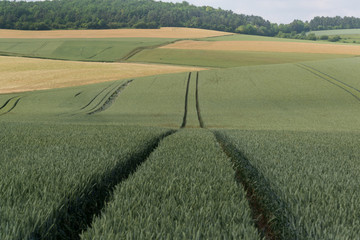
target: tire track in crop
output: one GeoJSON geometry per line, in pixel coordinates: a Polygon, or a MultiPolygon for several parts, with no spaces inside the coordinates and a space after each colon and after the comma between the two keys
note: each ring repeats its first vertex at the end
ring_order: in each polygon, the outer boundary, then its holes
{"type": "Polygon", "coordinates": [[[90,59],[91,59],[106,51],[114,47],[108,47],[102,50],[97,53],[96,53],[93,55],[87,58],[90,59]]]}
{"type": "Polygon", "coordinates": [[[95,110],[92,111],[87,113],[88,115],[92,115],[96,113],[104,111],[112,105],[115,100],[116,100],[119,95],[133,80],[132,78],[131,80],[129,80],[124,83],[117,88],[100,107],[95,110]]]}
{"type": "Polygon", "coordinates": [[[150,154],[156,150],[162,140],[176,132],[175,130],[171,130],[156,138],[152,139],[147,147],[130,156],[125,163],[121,162],[112,169],[105,173],[99,178],[95,178],[90,181],[85,189],[80,190],[72,197],[69,196],[67,200],[59,204],[59,208],[50,214],[50,217],[42,223],[40,223],[35,227],[35,231],[29,235],[28,240],[57,239],[72,239],[76,240],[80,239],[80,234],[88,228],[91,227],[91,224],[94,218],[99,216],[106,205],[111,199],[111,197],[116,186],[127,179],[130,175],[134,173],[141,164],[146,161],[150,154]]]}
{"type": "Polygon", "coordinates": [[[95,106],[88,110],[86,110],[88,113],[93,111],[99,107],[105,100],[109,98],[114,91],[120,87],[121,87],[122,83],[114,87],[105,94],[102,98],[95,106]]]}
{"type": "Polygon", "coordinates": [[[16,96],[18,97],[13,97],[7,100],[0,109],[0,116],[4,115],[11,112],[18,104],[20,102],[21,98],[22,97],[16,96]],[[10,106],[9,110],[8,108],[7,110],[7,106],[10,106]]]}
{"type": "Polygon", "coordinates": [[[223,151],[231,160],[233,164],[235,172],[235,178],[238,183],[243,186],[246,192],[246,196],[250,206],[255,224],[260,234],[266,239],[303,239],[303,230],[295,229],[290,223],[290,218],[294,220],[286,205],[275,193],[271,188],[270,184],[266,179],[249,161],[242,152],[241,152],[233,145],[225,134],[216,131],[212,133],[215,135],[216,139],[223,151]]]}
{"type": "Polygon", "coordinates": [[[191,78],[191,72],[189,72],[188,77],[186,89],[185,96],[185,104],[184,111],[183,120],[182,124],[180,128],[185,128],[186,126],[187,115],[188,109],[188,96],[190,84],[191,78]]]}
{"type": "Polygon", "coordinates": [[[196,107],[197,113],[199,124],[201,128],[205,128],[205,126],[202,118],[201,115],[199,100],[199,93],[198,95],[199,89],[198,85],[199,81],[199,72],[197,72],[196,79],[196,91],[195,95],[196,101],[196,107]]]}
{"type": "Polygon", "coordinates": [[[335,78],[312,67],[308,66],[304,64],[295,64],[299,67],[305,70],[322,79],[328,82],[345,91],[351,95],[359,101],[360,101],[360,90],[346,83],[335,78]]]}
{"type": "Polygon", "coordinates": [[[108,89],[116,83],[115,81],[114,83],[113,83],[109,85],[103,89],[91,99],[89,103],[82,107],[80,110],[82,110],[89,106],[99,95],[108,89]]]}
{"type": "Polygon", "coordinates": [[[159,44],[150,46],[146,46],[138,47],[132,50],[120,59],[119,58],[120,63],[122,61],[126,61],[133,57],[137,54],[143,51],[144,50],[153,49],[168,45],[174,43],[178,41],[181,41],[185,39],[178,39],[176,40],[159,44]]]}

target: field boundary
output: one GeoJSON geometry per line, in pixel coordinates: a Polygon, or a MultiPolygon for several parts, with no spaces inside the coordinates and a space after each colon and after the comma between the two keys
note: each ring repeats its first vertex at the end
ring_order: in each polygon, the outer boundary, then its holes
{"type": "Polygon", "coordinates": [[[182,124],[180,128],[185,128],[186,126],[187,119],[188,105],[188,96],[190,84],[191,78],[191,72],[189,72],[188,77],[186,89],[185,96],[185,101],[184,112],[182,124]]]}
{"type": "Polygon", "coordinates": [[[303,239],[300,232],[291,225],[289,218],[295,219],[291,215],[286,205],[275,193],[271,188],[270,183],[266,179],[235,146],[231,142],[225,134],[218,131],[212,131],[218,143],[223,151],[232,161],[235,172],[235,180],[246,190],[246,196],[250,206],[255,224],[260,234],[266,239],[303,239]]]}
{"type": "Polygon", "coordinates": [[[359,101],[360,101],[360,90],[344,82],[333,77],[314,68],[304,64],[295,64],[299,67],[305,70],[322,79],[332,84],[345,91],[351,95],[359,101]]]}
{"type": "Polygon", "coordinates": [[[80,189],[74,194],[68,197],[64,202],[60,203],[58,208],[50,214],[48,219],[42,223],[38,224],[35,229],[28,237],[29,240],[52,239],[80,239],[80,234],[92,225],[91,224],[94,218],[100,215],[102,210],[111,199],[111,197],[116,186],[120,184],[136,171],[137,167],[147,160],[151,153],[155,151],[162,140],[176,132],[175,130],[169,130],[158,137],[151,140],[147,147],[138,151],[130,156],[129,157],[126,162],[120,162],[112,169],[102,175],[99,180],[93,179],[88,183],[86,189],[80,189]]]}

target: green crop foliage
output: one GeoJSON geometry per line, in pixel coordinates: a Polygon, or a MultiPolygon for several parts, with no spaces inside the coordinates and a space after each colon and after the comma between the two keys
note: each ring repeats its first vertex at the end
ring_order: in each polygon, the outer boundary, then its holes
{"type": "Polygon", "coordinates": [[[182,65],[199,66],[205,67],[224,68],[243,66],[289,63],[306,61],[310,61],[341,58],[352,57],[348,55],[330,54],[300,53],[289,53],[267,52],[236,51],[199,50],[169,49],[147,49],[135,55],[127,61],[134,62],[143,62],[158,63],[182,65]]]}
{"type": "Polygon", "coordinates": [[[162,141],[157,149],[152,153],[147,161],[125,182],[115,190],[113,200],[102,214],[101,218],[95,220],[91,229],[82,234],[82,239],[147,239],[151,238],[182,239],[260,239],[259,235],[252,222],[250,211],[243,189],[234,182],[234,171],[229,160],[216,143],[213,135],[205,130],[186,129],[172,135],[162,141]]]}
{"type": "Polygon", "coordinates": [[[358,190],[360,178],[359,158],[360,159],[359,141],[360,137],[359,132],[354,133],[346,132],[320,132],[314,131],[310,132],[288,131],[250,131],[228,130],[224,132],[248,159],[264,176],[270,183],[277,196],[282,199],[290,213],[288,217],[292,224],[302,235],[304,239],[356,239],[360,233],[359,227],[360,221],[360,194],[358,190]]]}
{"type": "MultiPolygon", "coordinates": [[[[354,96],[342,88],[342,85],[338,86],[317,74],[304,69],[300,65],[290,64],[256,66],[200,72],[200,103],[204,122],[207,127],[222,128],[255,129],[300,130],[343,130],[352,131],[360,129],[359,92],[353,89],[354,96]]],[[[353,73],[349,73],[349,77],[360,74],[360,69],[354,67],[358,61],[358,57],[347,60],[329,60],[323,64],[323,71],[327,72],[326,66],[332,66],[333,70],[328,72],[332,74],[338,70],[337,79],[351,85],[358,86],[355,82],[357,78],[350,79],[342,69],[350,69],[347,65],[352,66],[353,73]]],[[[321,61],[303,63],[309,66],[321,66],[321,61]]]]}
{"type": "Polygon", "coordinates": [[[69,60],[92,61],[102,61],[111,62],[120,60],[132,51],[138,48],[154,46],[173,41],[173,39],[151,38],[111,38],[107,39],[0,39],[0,55],[20,56],[44,58],[69,60]]]}
{"type": "MultiPolygon", "coordinates": [[[[58,218],[70,219],[64,223],[72,227],[71,219],[76,217],[67,215],[73,212],[63,212],[71,201],[81,201],[76,206],[77,210],[84,208],[78,215],[86,214],[87,208],[82,207],[82,201],[95,202],[99,200],[91,198],[91,189],[95,186],[106,189],[105,187],[113,181],[111,172],[117,168],[126,170],[129,161],[136,161],[131,157],[137,154],[142,158],[141,152],[153,143],[155,139],[165,132],[162,128],[149,128],[90,125],[48,124],[35,124],[0,123],[0,163],[1,167],[0,176],[1,181],[0,188],[0,239],[23,239],[31,233],[38,231],[43,234],[50,230],[48,225],[56,224],[58,218]]],[[[57,237],[61,236],[61,232],[57,232],[57,237]]]]}

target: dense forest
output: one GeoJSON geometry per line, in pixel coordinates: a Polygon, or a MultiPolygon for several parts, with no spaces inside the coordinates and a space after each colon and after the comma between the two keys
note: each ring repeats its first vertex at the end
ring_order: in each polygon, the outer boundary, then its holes
{"type": "Polygon", "coordinates": [[[39,30],[62,29],[96,29],[119,28],[148,28],[171,27],[184,27],[199,28],[258,35],[298,38],[314,38],[304,33],[313,30],[342,29],[360,28],[360,18],[350,17],[316,17],[309,22],[304,22],[299,20],[295,20],[289,24],[278,24],[272,23],[258,16],[252,16],[241,14],[237,14],[228,10],[217,9],[207,6],[199,7],[192,5],[185,1],[181,3],[173,3],[157,2],[153,0],[83,0],[79,1],[69,0],[35,1],[37,2],[14,1],[2,0],[0,3],[0,28],[5,29],[39,30]]]}

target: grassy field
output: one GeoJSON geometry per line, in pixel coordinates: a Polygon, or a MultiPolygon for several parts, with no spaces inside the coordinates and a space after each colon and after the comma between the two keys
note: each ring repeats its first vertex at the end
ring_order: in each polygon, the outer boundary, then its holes
{"type": "Polygon", "coordinates": [[[340,43],[351,43],[360,44],[360,29],[340,29],[338,30],[332,30],[314,31],[313,31],[309,33],[313,33],[317,36],[322,36],[326,35],[331,36],[337,35],[341,37],[340,43]]]}
{"type": "MultiPolygon", "coordinates": [[[[356,79],[340,76],[347,74],[346,66],[358,64],[359,58],[350,58],[348,59],[308,62],[301,64],[288,64],[245,67],[205,72],[200,73],[200,86],[202,114],[205,123],[208,127],[248,129],[304,130],[329,130],[344,130],[349,131],[360,130],[359,119],[360,115],[359,106],[360,93],[356,87],[359,86],[356,79]],[[325,75],[321,73],[316,69],[323,69],[317,65],[332,67],[334,68],[325,75]],[[336,77],[332,77],[333,72],[337,72],[336,77]],[[354,89],[350,88],[352,84],[354,89]]],[[[353,67],[354,75],[360,71],[353,67]]]]}
{"type": "MultiPolygon", "coordinates": [[[[145,63],[91,63],[8,57],[0,57],[0,123],[0,239],[109,239],[168,238],[199,239],[203,238],[246,239],[355,239],[359,234],[360,203],[357,189],[359,180],[360,98],[359,67],[360,59],[357,55],[282,52],[274,49],[279,43],[255,36],[234,35],[222,37],[204,38],[196,43],[230,46],[231,41],[273,44],[274,52],[258,51],[210,50],[156,48],[139,51],[128,60],[145,63]],[[211,67],[215,69],[174,66],[175,64],[211,67]],[[174,65],[148,64],[144,62],[169,63],[174,65]]],[[[132,50],[142,39],[107,39],[89,39],[89,50],[93,46],[103,49],[115,42],[120,48],[132,50]]],[[[48,39],[53,43],[65,41],[71,47],[60,54],[53,50],[54,57],[72,58],[76,55],[77,44],[85,43],[87,39],[48,39]]],[[[108,59],[116,53],[109,51],[103,57],[108,59]]],[[[293,46],[301,46],[305,43],[292,42],[293,46]]],[[[338,45],[328,45],[334,48],[345,49],[338,45]]],[[[35,47],[30,44],[24,48],[35,47]]]]}

